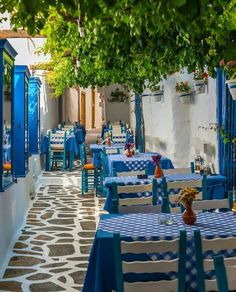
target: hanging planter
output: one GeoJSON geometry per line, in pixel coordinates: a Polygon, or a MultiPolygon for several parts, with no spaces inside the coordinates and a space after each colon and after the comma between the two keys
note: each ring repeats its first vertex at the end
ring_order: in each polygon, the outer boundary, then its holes
{"type": "Polygon", "coordinates": [[[160,102],[162,100],[164,92],[162,91],[164,90],[158,90],[160,91],[156,91],[152,92],[152,97],[154,97],[155,102],[160,102]]]}
{"type": "Polygon", "coordinates": [[[160,85],[154,85],[150,87],[150,88],[152,92],[151,96],[153,97],[155,102],[160,102],[162,99],[164,93],[163,90],[162,90],[160,85]]]}
{"type": "Polygon", "coordinates": [[[190,103],[191,101],[191,87],[189,85],[188,81],[183,81],[185,82],[176,83],[175,89],[178,94],[179,101],[182,103],[190,103]]]}
{"type": "Polygon", "coordinates": [[[178,94],[179,101],[182,103],[190,103],[191,101],[191,93],[189,92],[182,92],[178,94]]]}
{"type": "Polygon", "coordinates": [[[236,100],[236,79],[230,79],[232,80],[227,80],[226,83],[228,86],[228,88],[233,99],[234,100],[236,100]]]}
{"type": "Polygon", "coordinates": [[[150,94],[142,94],[142,98],[148,98],[153,96],[150,94]]]}
{"type": "Polygon", "coordinates": [[[207,83],[208,74],[209,73],[205,72],[197,66],[194,72],[193,71],[194,77],[193,76],[194,80],[193,82],[194,88],[196,94],[200,94],[205,93],[205,87],[207,83]]]}
{"type": "Polygon", "coordinates": [[[196,94],[200,94],[205,93],[205,87],[206,85],[205,80],[195,80],[193,81],[194,89],[196,94]]]}

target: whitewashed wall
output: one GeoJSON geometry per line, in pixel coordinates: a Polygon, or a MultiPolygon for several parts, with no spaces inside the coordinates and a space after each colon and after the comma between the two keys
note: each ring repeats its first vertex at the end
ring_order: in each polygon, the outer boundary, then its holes
{"type": "Polygon", "coordinates": [[[130,115],[130,109],[129,102],[121,102],[123,103],[117,102],[111,103],[107,100],[111,97],[111,92],[116,90],[116,88],[118,88],[122,90],[123,88],[121,85],[117,84],[112,84],[114,85],[107,86],[105,89],[105,101],[106,121],[117,122],[121,120],[127,123],[129,123],[130,115]]]}
{"type": "MultiPolygon", "coordinates": [[[[0,194],[0,278],[8,259],[8,250],[12,248],[11,244],[12,240],[16,239],[17,233],[24,221],[25,216],[31,202],[30,193],[35,189],[35,182],[37,175],[41,172],[40,163],[40,159],[39,155],[33,155],[30,159],[29,167],[30,171],[26,177],[18,179],[18,183],[13,185],[9,188],[0,194]]],[[[27,39],[8,39],[11,44],[18,53],[15,63],[17,65],[29,65],[48,61],[51,56],[37,55],[36,50],[42,46],[45,40],[43,39],[35,39],[31,40],[27,39]]],[[[41,130],[43,132],[50,128],[54,127],[58,122],[58,101],[50,99],[50,95],[45,83],[42,72],[38,72],[43,84],[41,88],[41,98],[40,102],[41,106],[41,130]]],[[[4,26],[4,28],[9,28],[8,26],[4,26]]]]}
{"type": "MultiPolygon", "coordinates": [[[[184,104],[179,102],[175,89],[176,82],[188,80],[192,83],[192,75],[176,73],[163,82],[164,88],[164,99],[160,102],[155,102],[153,97],[143,97],[143,104],[145,127],[146,150],[157,151],[171,158],[175,167],[188,166],[194,159],[197,155],[201,155],[208,163],[213,162],[217,169],[218,165],[217,133],[212,130],[205,130],[199,127],[209,128],[209,123],[216,123],[216,83],[214,79],[209,78],[209,84],[206,89],[204,94],[192,94],[192,100],[190,104],[184,104]]],[[[134,128],[134,112],[131,115],[131,124],[134,128]]],[[[147,89],[145,93],[151,92],[147,89]]]]}

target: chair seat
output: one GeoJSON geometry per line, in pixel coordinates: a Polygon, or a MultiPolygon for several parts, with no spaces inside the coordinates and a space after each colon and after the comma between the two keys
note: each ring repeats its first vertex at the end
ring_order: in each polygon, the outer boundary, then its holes
{"type": "Polygon", "coordinates": [[[83,168],[83,169],[88,170],[95,170],[95,167],[92,163],[88,163],[84,165],[83,168]]]}
{"type": "Polygon", "coordinates": [[[4,163],[3,167],[5,171],[10,171],[11,169],[11,164],[9,163],[4,163]]]}

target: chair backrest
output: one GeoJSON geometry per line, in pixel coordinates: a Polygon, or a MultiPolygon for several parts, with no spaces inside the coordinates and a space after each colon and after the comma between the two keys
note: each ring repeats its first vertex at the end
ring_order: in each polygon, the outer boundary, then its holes
{"type": "Polygon", "coordinates": [[[79,143],[80,156],[81,164],[84,165],[87,163],[87,158],[86,147],[85,143],[81,143],[80,145],[79,143]]]}
{"type": "Polygon", "coordinates": [[[187,167],[185,168],[181,168],[167,169],[163,169],[163,171],[164,175],[169,174],[187,174],[192,173],[192,171],[191,167],[187,167]]]}
{"type": "Polygon", "coordinates": [[[174,291],[183,292],[185,291],[185,272],[186,250],[186,230],[180,230],[180,237],[172,240],[148,241],[136,241],[128,242],[121,240],[120,234],[113,234],[113,249],[115,261],[115,270],[117,287],[116,292],[142,292],[146,291],[151,292],[163,291],[168,292],[174,291]],[[129,273],[136,274],[137,278],[141,273],[154,273],[156,272],[166,274],[172,272],[176,272],[177,275],[175,279],[155,281],[144,281],[138,279],[138,282],[128,282],[124,281],[124,275],[129,273]],[[146,254],[158,254],[171,253],[169,252],[177,254],[177,257],[174,259],[142,261],[140,260],[135,260],[127,262],[121,258],[126,254],[132,254],[132,259],[137,255],[145,253],[146,254]]]}
{"type": "Polygon", "coordinates": [[[228,198],[220,199],[205,200],[201,200],[193,201],[192,206],[193,210],[196,211],[202,211],[213,210],[217,210],[224,209],[231,210],[233,206],[233,196],[232,192],[229,192],[228,194],[228,198]]]}
{"type": "Polygon", "coordinates": [[[188,187],[191,188],[200,188],[201,190],[198,195],[196,199],[197,200],[204,200],[208,199],[207,188],[207,176],[204,174],[201,178],[201,179],[194,180],[176,181],[167,181],[165,176],[162,178],[162,182],[163,194],[167,199],[169,203],[168,205],[170,206],[169,210],[173,213],[177,213],[181,212],[181,206],[175,204],[175,203],[177,196],[176,194],[170,194],[170,191],[174,189],[178,189],[180,190],[188,187]]]}
{"type": "Polygon", "coordinates": [[[119,134],[121,135],[112,135],[112,142],[115,143],[126,143],[127,137],[126,133],[125,135],[123,134],[119,134]]]}
{"type": "Polygon", "coordinates": [[[157,213],[166,212],[166,205],[167,201],[164,200],[162,205],[160,204],[157,205],[157,183],[155,179],[151,183],[147,184],[143,184],[119,186],[116,182],[113,182],[112,187],[113,192],[112,207],[113,212],[118,213],[149,213],[153,212],[157,213]]]}
{"type": "Polygon", "coordinates": [[[113,175],[116,176],[120,177],[121,176],[132,176],[145,175],[146,171],[145,173],[145,170],[133,171],[121,172],[117,172],[117,171],[114,167],[113,170],[113,175]]]}
{"type": "MultiPolygon", "coordinates": [[[[201,235],[200,230],[195,230],[194,233],[195,255],[196,257],[197,276],[198,286],[199,291],[218,291],[217,286],[216,279],[205,279],[205,272],[214,270],[214,259],[209,257],[208,253],[206,258],[203,257],[204,253],[209,251],[213,251],[214,253],[226,250],[232,250],[236,245],[236,237],[221,238],[209,239],[202,238],[201,235]]],[[[236,279],[235,275],[236,269],[235,267],[236,263],[236,257],[224,259],[228,266],[234,266],[234,271],[233,276],[230,285],[235,287],[231,290],[236,290],[236,279]]],[[[222,290],[223,292],[228,291],[226,290],[222,290]]]]}
{"type": "Polygon", "coordinates": [[[234,262],[233,266],[229,259],[226,258],[224,262],[224,256],[220,255],[214,257],[214,264],[216,277],[217,283],[218,292],[222,292],[235,291],[236,289],[236,276],[235,278],[236,272],[236,266],[234,262]]]}
{"type": "Polygon", "coordinates": [[[65,149],[66,143],[66,132],[60,133],[52,133],[50,131],[48,135],[49,139],[49,146],[51,147],[55,145],[59,145],[64,147],[65,149]]]}
{"type": "Polygon", "coordinates": [[[103,150],[107,156],[109,153],[109,155],[114,154],[120,154],[120,149],[118,148],[110,148],[104,147],[103,150]]]}

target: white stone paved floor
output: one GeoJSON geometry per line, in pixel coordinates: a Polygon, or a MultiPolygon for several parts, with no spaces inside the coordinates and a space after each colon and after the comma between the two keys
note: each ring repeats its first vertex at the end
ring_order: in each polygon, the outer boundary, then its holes
{"type": "Polygon", "coordinates": [[[97,198],[91,193],[82,197],[80,188],[81,178],[81,170],[77,167],[71,172],[63,172],[59,171],[43,173],[39,180],[39,190],[31,208],[28,213],[27,220],[19,238],[15,243],[9,263],[3,277],[0,281],[0,291],[46,292],[53,291],[81,291],[87,267],[88,258],[93,241],[99,216],[103,211],[104,198],[97,198]]]}

